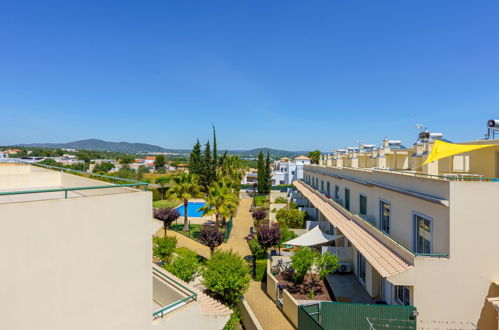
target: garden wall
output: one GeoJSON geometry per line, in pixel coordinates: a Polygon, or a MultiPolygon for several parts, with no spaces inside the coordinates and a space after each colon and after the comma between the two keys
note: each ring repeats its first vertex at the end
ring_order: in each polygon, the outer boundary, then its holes
{"type": "Polygon", "coordinates": [[[240,312],[241,319],[245,329],[250,330],[263,330],[263,329],[248,303],[244,299],[239,302],[238,301],[238,305],[240,312]]]}
{"type": "Polygon", "coordinates": [[[271,274],[271,261],[269,258],[267,266],[267,295],[280,307],[282,311],[285,315],[292,323],[296,327],[298,327],[298,303],[287,290],[284,289],[282,295],[282,306],[279,306],[276,301],[277,301],[277,286],[278,282],[276,278],[271,274]]]}

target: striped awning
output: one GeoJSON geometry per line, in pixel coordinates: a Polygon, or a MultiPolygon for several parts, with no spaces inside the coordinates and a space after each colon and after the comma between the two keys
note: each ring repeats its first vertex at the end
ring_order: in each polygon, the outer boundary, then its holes
{"type": "Polygon", "coordinates": [[[341,213],[332,205],[324,200],[306,185],[298,181],[294,181],[294,186],[331,222],[334,226],[338,228],[341,232],[378,272],[383,277],[389,277],[405,271],[412,267],[410,264],[367,231],[351,220],[346,217],[341,213]]]}

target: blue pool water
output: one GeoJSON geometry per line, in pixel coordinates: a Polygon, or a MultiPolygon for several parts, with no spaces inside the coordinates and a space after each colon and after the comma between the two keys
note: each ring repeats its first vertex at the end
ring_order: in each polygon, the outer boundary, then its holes
{"type": "MultiPolygon", "coordinates": [[[[188,217],[203,217],[203,212],[199,211],[198,210],[205,205],[205,202],[189,202],[188,205],[187,209],[187,213],[188,217]]],[[[180,205],[177,209],[180,215],[180,217],[184,217],[184,205],[180,205]]]]}

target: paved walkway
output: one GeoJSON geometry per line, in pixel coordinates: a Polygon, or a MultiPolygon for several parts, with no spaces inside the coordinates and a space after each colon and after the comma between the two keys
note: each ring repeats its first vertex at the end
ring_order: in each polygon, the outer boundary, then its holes
{"type": "MultiPolygon", "coordinates": [[[[290,330],[294,328],[278,307],[273,300],[268,297],[262,287],[262,283],[252,280],[248,290],[244,296],[264,330],[290,330]]],[[[249,229],[253,224],[253,220],[249,210],[253,199],[245,193],[241,193],[241,199],[236,216],[233,220],[233,228],[231,234],[227,243],[224,243],[218,248],[223,249],[232,249],[243,257],[248,257],[252,255],[245,238],[249,233],[249,229]]],[[[210,258],[210,251],[208,247],[174,231],[168,230],[166,235],[173,235],[177,237],[177,246],[189,248],[198,254],[206,258],[210,258]]],[[[161,228],[156,233],[157,236],[163,236],[163,229],[161,228]]]]}
{"type": "Polygon", "coordinates": [[[291,330],[295,328],[292,325],[272,300],[266,295],[261,282],[251,281],[249,289],[244,296],[264,330],[291,330]]]}
{"type": "Polygon", "coordinates": [[[251,251],[248,246],[247,242],[245,238],[249,233],[250,227],[254,226],[253,225],[253,220],[250,212],[249,211],[252,201],[252,199],[245,193],[241,193],[241,198],[236,215],[233,219],[233,226],[228,242],[221,245],[220,248],[226,250],[231,249],[236,252],[240,254],[244,258],[251,257],[251,251]]]}

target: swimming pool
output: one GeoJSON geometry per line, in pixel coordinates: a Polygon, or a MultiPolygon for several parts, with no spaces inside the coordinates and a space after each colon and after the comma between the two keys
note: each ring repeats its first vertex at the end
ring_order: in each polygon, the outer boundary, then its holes
{"type": "MultiPolygon", "coordinates": [[[[202,217],[203,213],[201,211],[197,211],[207,203],[204,202],[189,202],[188,205],[187,209],[187,213],[188,217],[202,217]]],[[[177,207],[177,209],[180,215],[180,217],[184,217],[184,205],[180,205],[182,206],[177,207]]]]}

